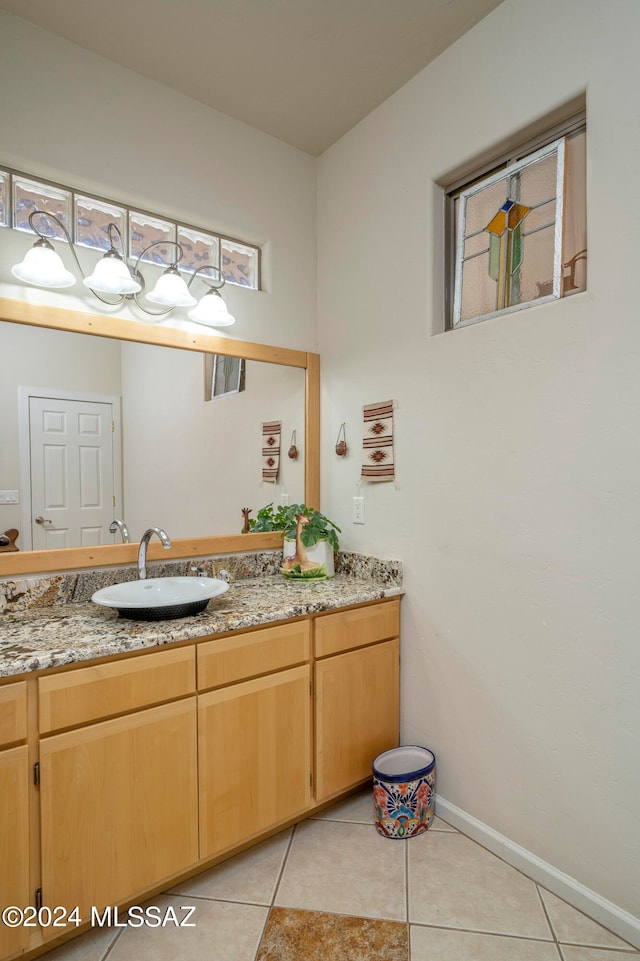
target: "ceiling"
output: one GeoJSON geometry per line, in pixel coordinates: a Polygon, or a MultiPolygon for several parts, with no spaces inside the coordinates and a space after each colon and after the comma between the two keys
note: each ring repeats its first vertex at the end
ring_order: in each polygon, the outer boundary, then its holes
{"type": "Polygon", "coordinates": [[[54,33],[316,156],[321,153],[498,5],[502,0],[108,0],[0,0],[0,7],[54,33]]]}

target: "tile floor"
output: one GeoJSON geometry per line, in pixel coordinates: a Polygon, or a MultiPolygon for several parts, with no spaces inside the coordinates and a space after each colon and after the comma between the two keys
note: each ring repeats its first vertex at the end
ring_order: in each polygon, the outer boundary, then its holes
{"type": "Polygon", "coordinates": [[[367,790],[152,900],[162,915],[171,905],[178,920],[185,918],[184,906],[195,906],[190,928],[170,926],[96,930],[44,956],[47,961],[260,961],[640,961],[639,952],[436,817],[428,833],[404,842],[384,839],[373,828],[371,793],[367,790]]]}

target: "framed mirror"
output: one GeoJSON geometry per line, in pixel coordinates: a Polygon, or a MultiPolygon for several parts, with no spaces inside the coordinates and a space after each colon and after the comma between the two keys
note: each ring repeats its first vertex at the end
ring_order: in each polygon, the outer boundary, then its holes
{"type": "MultiPolygon", "coordinates": [[[[257,508],[278,498],[280,491],[290,491],[291,499],[319,505],[319,355],[168,327],[162,327],[101,315],[41,306],[0,298],[0,322],[11,325],[5,332],[5,342],[30,343],[45,364],[55,356],[46,338],[67,338],[61,353],[77,351],[75,367],[86,366],[92,385],[109,394],[104,372],[122,363],[121,382],[127,385],[122,401],[127,427],[122,472],[125,494],[125,519],[134,542],[148,526],[165,526],[174,546],[167,552],[152,543],[150,556],[166,559],[278,547],[282,543],[278,534],[241,534],[241,507],[257,508]],[[286,436],[282,438],[281,466],[290,476],[280,488],[264,483],[258,492],[243,485],[259,459],[256,437],[245,436],[242,424],[276,417],[283,410],[283,430],[303,420],[305,462],[296,465],[297,474],[286,462],[286,436]],[[207,370],[211,369],[212,357],[242,358],[248,390],[226,397],[206,400],[207,370]],[[207,424],[214,407],[231,427],[226,438],[213,440],[207,424]],[[90,360],[95,346],[106,346],[108,359],[90,360]],[[233,495],[229,503],[220,495],[223,490],[233,495]]],[[[23,550],[19,540],[20,551],[0,554],[0,577],[135,562],[138,543],[75,547],[23,550]]]]}

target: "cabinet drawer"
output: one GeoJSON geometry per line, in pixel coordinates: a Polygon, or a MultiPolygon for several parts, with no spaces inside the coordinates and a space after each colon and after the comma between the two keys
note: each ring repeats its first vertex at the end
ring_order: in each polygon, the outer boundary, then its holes
{"type": "Polygon", "coordinates": [[[39,727],[41,733],[46,733],[164,702],[195,692],[195,652],[193,646],[150,653],[140,656],[40,678],[38,683],[39,727]]]}
{"type": "Polygon", "coordinates": [[[315,621],[315,656],[319,658],[347,650],[356,648],[398,636],[400,629],[400,601],[396,600],[376,604],[343,612],[320,616],[315,621]]]}
{"type": "Polygon", "coordinates": [[[0,747],[19,742],[25,740],[27,735],[27,712],[26,681],[20,681],[0,687],[0,747]]]}
{"type": "Polygon", "coordinates": [[[308,661],[310,656],[310,625],[307,620],[262,629],[249,633],[204,642],[197,647],[198,690],[203,690],[220,686],[275,671],[308,661]]]}

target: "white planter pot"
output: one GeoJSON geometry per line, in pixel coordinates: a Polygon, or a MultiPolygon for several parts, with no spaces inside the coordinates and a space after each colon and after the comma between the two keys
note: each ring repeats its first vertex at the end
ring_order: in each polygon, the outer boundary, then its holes
{"type": "MultiPolygon", "coordinates": [[[[328,541],[318,541],[314,546],[305,548],[308,559],[324,565],[326,570],[327,576],[333,577],[335,573],[334,564],[334,556],[333,549],[328,541]]],[[[295,540],[287,540],[285,539],[283,543],[283,558],[292,557],[295,553],[296,547],[295,540]]]]}

